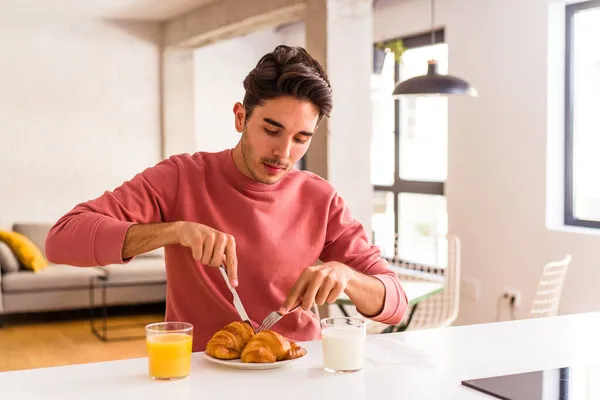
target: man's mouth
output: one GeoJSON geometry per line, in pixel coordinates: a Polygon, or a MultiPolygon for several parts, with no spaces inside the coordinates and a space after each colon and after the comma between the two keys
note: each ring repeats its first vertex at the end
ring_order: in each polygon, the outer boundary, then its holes
{"type": "Polygon", "coordinates": [[[272,175],[276,175],[277,174],[281,171],[284,170],[284,167],[277,165],[270,164],[266,163],[263,163],[267,172],[272,175]]]}

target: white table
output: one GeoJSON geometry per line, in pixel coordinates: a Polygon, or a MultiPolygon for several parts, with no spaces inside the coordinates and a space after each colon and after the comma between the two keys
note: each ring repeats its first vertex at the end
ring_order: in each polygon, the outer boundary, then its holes
{"type": "Polygon", "coordinates": [[[320,342],[304,343],[309,352],[306,357],[281,369],[264,371],[234,370],[207,362],[201,353],[194,354],[191,376],[183,380],[169,382],[151,381],[146,374],[146,359],[140,359],[0,373],[0,398],[9,400],[16,399],[100,399],[104,400],[129,399],[277,399],[345,399],[493,399],[488,396],[461,385],[461,380],[496,375],[581,364],[592,363],[600,357],[600,343],[597,339],[600,322],[600,312],[567,316],[416,331],[369,336],[369,346],[382,346],[383,354],[395,357],[397,363],[382,364],[367,360],[364,371],[348,375],[331,375],[321,370],[320,342]]]}

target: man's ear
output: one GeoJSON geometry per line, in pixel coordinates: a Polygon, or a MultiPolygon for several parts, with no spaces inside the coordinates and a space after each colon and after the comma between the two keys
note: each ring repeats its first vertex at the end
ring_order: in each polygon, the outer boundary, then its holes
{"type": "Polygon", "coordinates": [[[246,116],[246,112],[245,108],[240,102],[236,102],[233,108],[233,110],[235,118],[235,127],[237,131],[241,133],[243,131],[245,124],[246,116]]]}

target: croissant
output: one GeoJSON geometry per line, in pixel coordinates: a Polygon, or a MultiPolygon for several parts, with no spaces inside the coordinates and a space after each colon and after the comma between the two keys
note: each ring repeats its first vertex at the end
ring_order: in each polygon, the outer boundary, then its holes
{"type": "Polygon", "coordinates": [[[266,330],[258,333],[254,335],[243,350],[241,356],[241,361],[245,363],[271,363],[279,361],[292,359],[300,357],[306,354],[306,350],[295,343],[290,341],[281,335],[274,331],[266,330]]]}
{"type": "Polygon", "coordinates": [[[292,359],[299,358],[303,356],[307,353],[305,349],[294,342],[290,341],[290,349],[286,358],[285,359],[287,360],[292,359]]]}
{"type": "Polygon", "coordinates": [[[228,360],[240,358],[242,351],[246,346],[254,334],[253,328],[247,323],[239,321],[234,321],[215,333],[207,343],[205,353],[212,357],[220,359],[228,360]]]}

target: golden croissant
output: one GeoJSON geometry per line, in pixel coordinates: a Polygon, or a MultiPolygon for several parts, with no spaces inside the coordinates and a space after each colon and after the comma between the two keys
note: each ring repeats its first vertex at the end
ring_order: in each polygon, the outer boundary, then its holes
{"type": "Polygon", "coordinates": [[[205,353],[212,357],[220,359],[228,360],[240,358],[242,352],[254,334],[253,328],[248,323],[239,321],[234,321],[215,333],[207,343],[205,353]]]}
{"type": "Polygon", "coordinates": [[[241,357],[241,361],[245,363],[270,363],[278,361],[287,360],[301,357],[306,354],[306,350],[276,332],[269,330],[258,332],[253,336],[242,351],[241,357]]]}

